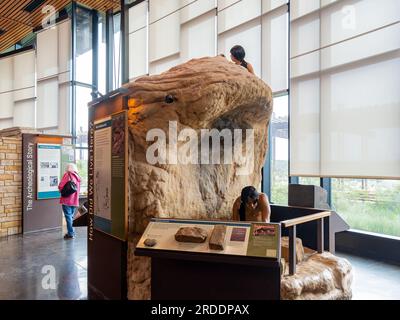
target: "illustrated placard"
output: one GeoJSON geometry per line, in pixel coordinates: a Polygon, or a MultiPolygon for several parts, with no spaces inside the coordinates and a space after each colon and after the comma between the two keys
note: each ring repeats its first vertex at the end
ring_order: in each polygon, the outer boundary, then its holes
{"type": "Polygon", "coordinates": [[[61,171],[61,145],[57,144],[43,144],[39,143],[37,146],[37,170],[38,174],[37,179],[37,200],[60,198],[60,193],[58,189],[58,184],[60,183],[61,171]]]}

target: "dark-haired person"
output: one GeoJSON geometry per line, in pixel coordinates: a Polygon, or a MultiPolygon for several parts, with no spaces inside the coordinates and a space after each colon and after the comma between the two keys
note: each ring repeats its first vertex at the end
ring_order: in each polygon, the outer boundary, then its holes
{"type": "Polygon", "coordinates": [[[249,186],[242,189],[241,196],[236,199],[233,206],[233,219],[237,221],[242,221],[261,222],[265,223],[270,221],[270,217],[271,211],[270,206],[267,195],[263,193],[259,193],[253,186],[249,186]]]}
{"type": "Polygon", "coordinates": [[[245,68],[251,73],[254,75],[255,75],[254,69],[252,65],[245,60],[246,53],[243,47],[239,45],[235,45],[230,51],[231,55],[231,60],[236,64],[241,66],[245,68]]]}

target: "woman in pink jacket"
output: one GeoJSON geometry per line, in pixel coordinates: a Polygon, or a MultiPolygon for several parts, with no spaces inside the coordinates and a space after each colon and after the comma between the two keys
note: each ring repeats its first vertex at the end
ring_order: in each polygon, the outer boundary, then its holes
{"type": "Polygon", "coordinates": [[[75,164],[67,164],[66,170],[60,183],[58,187],[60,191],[61,191],[67,182],[71,180],[75,183],[77,187],[77,191],[67,197],[60,197],[60,204],[62,204],[62,208],[66,222],[67,226],[67,234],[65,234],[64,239],[73,239],[75,235],[73,224],[73,218],[76,210],[79,205],[80,184],[81,180],[79,175],[75,164]]]}

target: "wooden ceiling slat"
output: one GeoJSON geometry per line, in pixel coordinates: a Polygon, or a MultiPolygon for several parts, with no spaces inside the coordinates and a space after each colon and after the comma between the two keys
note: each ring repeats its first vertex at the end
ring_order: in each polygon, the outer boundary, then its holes
{"type": "MultiPolygon", "coordinates": [[[[53,5],[57,11],[59,11],[72,1],[70,0],[48,0],[39,7],[32,13],[29,13],[23,10],[31,0],[2,0],[0,3],[0,15],[8,19],[0,18],[0,28],[6,31],[3,35],[0,36],[0,51],[8,48],[18,42],[31,32],[33,29],[41,24],[44,15],[41,11],[45,5],[53,5]],[[7,20],[9,19],[13,19],[15,21],[7,20]]],[[[118,10],[119,8],[119,0],[81,0],[77,2],[100,11],[105,11],[109,9],[118,10]]]]}

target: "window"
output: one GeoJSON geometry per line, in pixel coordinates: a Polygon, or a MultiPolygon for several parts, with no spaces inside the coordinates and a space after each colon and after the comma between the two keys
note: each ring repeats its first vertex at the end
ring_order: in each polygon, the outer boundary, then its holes
{"type": "Polygon", "coordinates": [[[374,180],[333,179],[332,180],[332,190],[333,208],[344,218],[351,228],[366,231],[388,235],[400,237],[400,181],[374,180]]]}
{"type": "Polygon", "coordinates": [[[76,12],[76,28],[75,32],[76,40],[76,66],[75,70],[76,76],[75,80],[83,83],[92,84],[92,63],[93,59],[92,40],[93,31],[92,24],[92,13],[91,11],[78,6],[77,5],[76,12]]]}
{"type": "Polygon", "coordinates": [[[80,86],[76,86],[76,123],[75,121],[76,129],[76,136],[77,138],[76,145],[80,147],[88,147],[88,104],[92,99],[91,95],[92,89],[90,88],[80,86]]]}
{"type": "MultiPolygon", "coordinates": [[[[93,79],[93,46],[92,42],[93,30],[93,20],[92,15],[97,13],[79,6],[76,6],[76,29],[74,33],[76,41],[76,52],[75,75],[76,84],[74,88],[75,95],[74,106],[73,105],[75,115],[73,131],[72,131],[76,138],[75,143],[76,149],[75,153],[76,157],[76,162],[79,173],[82,179],[81,186],[81,194],[87,194],[88,176],[87,177],[88,158],[88,103],[93,100],[91,94],[93,90],[92,86],[97,79],[93,79]]],[[[99,53],[98,57],[99,63],[98,78],[104,80],[99,82],[99,91],[104,92],[101,88],[105,87],[105,48],[102,40],[104,36],[104,20],[99,13],[98,27],[99,53]]]]}
{"type": "Polygon", "coordinates": [[[287,205],[288,201],[288,161],[289,157],[288,140],[288,96],[286,95],[274,99],[274,110],[271,123],[271,143],[269,149],[271,160],[271,202],[278,204],[287,205]]]}
{"type": "Polygon", "coordinates": [[[299,179],[299,183],[303,185],[309,185],[320,186],[320,178],[310,177],[300,177],[299,179]]]}
{"type": "Polygon", "coordinates": [[[113,53],[113,89],[117,89],[121,86],[122,72],[122,59],[121,52],[122,54],[121,39],[121,30],[120,26],[121,20],[121,15],[120,13],[113,15],[113,25],[114,37],[113,46],[114,44],[113,53]]]}
{"type": "Polygon", "coordinates": [[[80,190],[81,194],[87,194],[88,180],[88,150],[86,149],[77,148],[75,151],[77,168],[78,168],[78,172],[82,179],[81,182],[81,188],[80,190]]]}
{"type": "Polygon", "coordinates": [[[98,77],[97,81],[98,85],[97,84],[98,91],[102,94],[106,94],[106,62],[107,64],[106,55],[106,22],[105,15],[98,13],[98,71],[97,73],[98,77]]]}

